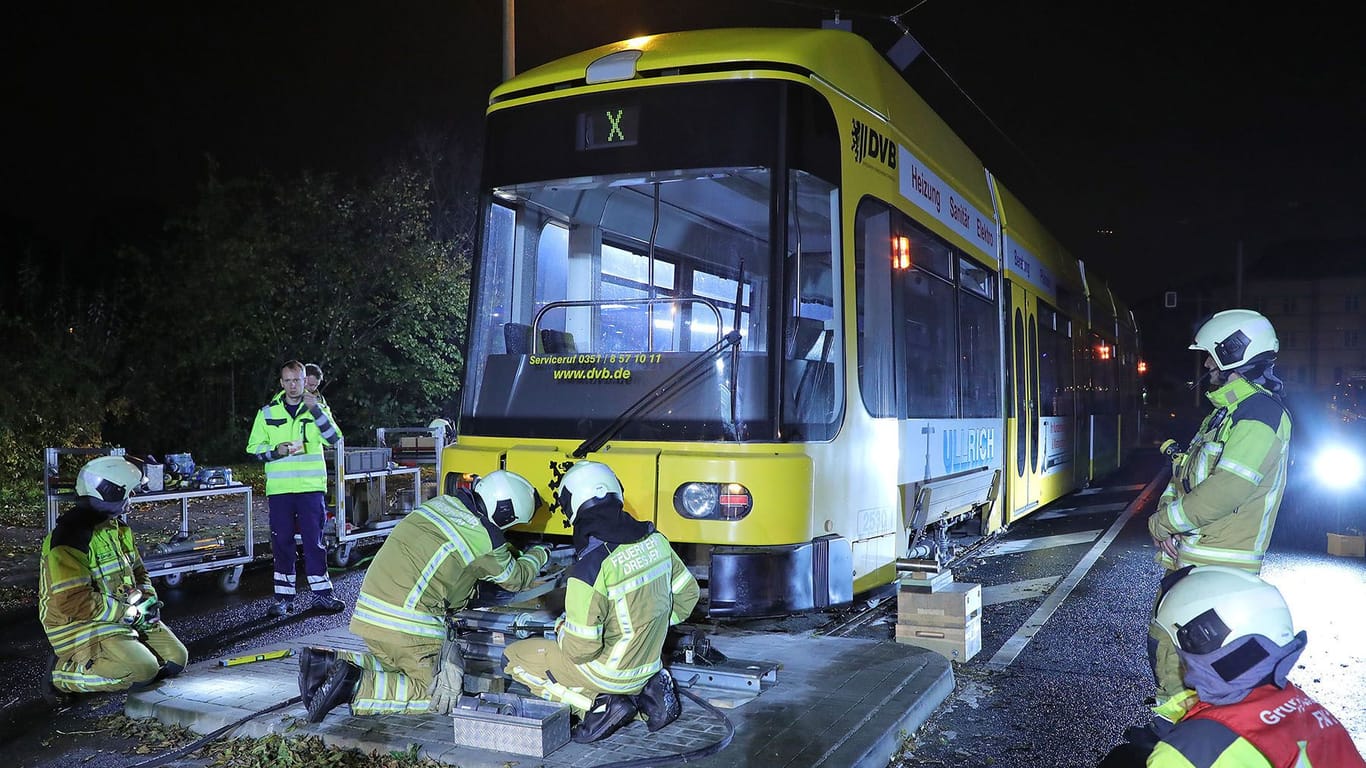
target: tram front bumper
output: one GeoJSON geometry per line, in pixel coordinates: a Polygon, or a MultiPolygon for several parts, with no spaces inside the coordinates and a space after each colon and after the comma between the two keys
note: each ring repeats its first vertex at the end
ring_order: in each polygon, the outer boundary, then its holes
{"type": "Polygon", "coordinates": [[[848,539],[835,535],[828,535],[801,544],[773,546],[717,546],[711,551],[708,593],[708,615],[712,617],[758,617],[783,615],[821,609],[849,603],[853,600],[852,548],[848,539]]]}

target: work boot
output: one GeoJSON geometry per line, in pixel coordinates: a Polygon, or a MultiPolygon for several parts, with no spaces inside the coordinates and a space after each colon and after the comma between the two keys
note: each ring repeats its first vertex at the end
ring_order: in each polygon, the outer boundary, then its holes
{"type": "Polygon", "coordinates": [[[579,723],[573,728],[571,736],[576,743],[591,743],[607,737],[632,719],[637,711],[637,707],[630,696],[604,693],[597,696],[592,706],[579,723]]]}
{"type": "Polygon", "coordinates": [[[668,669],[663,668],[649,679],[640,693],[632,697],[634,703],[645,716],[648,730],[654,732],[676,720],[681,715],[681,702],[675,681],[668,669]]]}
{"type": "Polygon", "coordinates": [[[346,607],[345,603],[330,594],[314,593],[312,600],[312,607],[320,610],[325,613],[334,614],[344,611],[346,607]]]}
{"type": "Polygon", "coordinates": [[[329,711],[344,703],[349,703],[354,696],[361,674],[361,668],[341,658],[336,658],[329,667],[326,678],[315,692],[310,706],[307,711],[307,720],[311,723],[321,722],[329,711]]]}
{"type": "Polygon", "coordinates": [[[336,652],[329,649],[307,647],[302,650],[299,660],[298,685],[302,702],[306,708],[310,707],[317,691],[325,682],[329,668],[336,657],[336,652]]]}
{"type": "Polygon", "coordinates": [[[74,695],[57,688],[53,681],[53,676],[59,660],[55,653],[49,651],[45,669],[44,677],[41,684],[42,688],[42,699],[51,707],[63,706],[72,702],[74,695]]]}
{"type": "Polygon", "coordinates": [[[278,598],[278,596],[267,610],[267,616],[272,617],[282,617],[293,611],[292,601],[286,598],[278,598]]]}

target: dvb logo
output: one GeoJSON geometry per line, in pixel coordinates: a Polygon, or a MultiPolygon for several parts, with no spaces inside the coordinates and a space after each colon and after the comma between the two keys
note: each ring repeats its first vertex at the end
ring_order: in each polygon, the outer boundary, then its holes
{"type": "Polygon", "coordinates": [[[852,119],[851,148],[855,156],[856,162],[862,163],[865,159],[870,157],[880,162],[889,169],[895,170],[897,166],[897,146],[895,141],[880,134],[870,126],[856,119],[852,119]]]}

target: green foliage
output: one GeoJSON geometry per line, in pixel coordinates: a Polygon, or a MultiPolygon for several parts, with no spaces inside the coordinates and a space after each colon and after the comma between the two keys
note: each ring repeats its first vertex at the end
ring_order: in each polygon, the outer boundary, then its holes
{"type": "Polygon", "coordinates": [[[122,445],[134,455],[191,452],[202,466],[241,462],[254,413],[278,391],[279,366],[290,358],[319,363],[325,369],[324,393],[351,446],[373,444],[375,427],[423,425],[437,416],[453,417],[458,397],[468,298],[472,210],[457,210],[470,196],[448,190],[471,187],[472,177],[444,178],[454,167],[430,152],[417,165],[399,164],[370,180],[358,181],[313,172],[282,180],[268,175],[222,181],[211,173],[192,209],[167,224],[158,243],[140,248],[118,247],[68,266],[62,254],[35,247],[18,254],[14,276],[0,288],[0,326],[15,372],[0,394],[0,506],[40,504],[42,447],[122,445]]]}

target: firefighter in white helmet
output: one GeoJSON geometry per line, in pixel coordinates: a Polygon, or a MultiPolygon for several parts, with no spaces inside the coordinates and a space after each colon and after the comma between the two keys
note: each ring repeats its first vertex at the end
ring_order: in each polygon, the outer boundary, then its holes
{"type": "MultiPolygon", "coordinates": [[[[1282,385],[1273,372],[1279,344],[1273,325],[1257,311],[1234,309],[1216,313],[1198,329],[1190,349],[1205,352],[1206,376],[1213,389],[1205,395],[1214,407],[1184,451],[1169,440],[1163,449],[1173,456],[1172,477],[1147,525],[1158,551],[1157,559],[1169,574],[1185,566],[1222,565],[1258,574],[1270,540],[1285,487],[1292,419],[1281,396],[1282,385]]],[[[1157,686],[1151,733],[1132,732],[1131,741],[1150,742],[1196,700],[1182,680],[1180,661],[1168,634],[1154,630],[1149,632],[1149,651],[1157,686]]]]}
{"type": "Polygon", "coordinates": [[[1153,623],[1154,631],[1167,635],[1184,664],[1185,683],[1197,693],[1199,699],[1163,737],[1146,761],[1149,768],[1190,768],[1193,764],[1215,768],[1270,768],[1274,766],[1332,766],[1336,768],[1366,768],[1352,738],[1335,716],[1287,679],[1308,642],[1306,632],[1295,632],[1288,605],[1278,589],[1247,570],[1216,565],[1184,568],[1173,574],[1159,602],[1153,623]]]}
{"type": "Polygon", "coordinates": [[[136,546],[131,528],[120,518],[128,510],[130,494],[143,483],[142,469],[120,456],[104,456],[85,463],[76,478],[76,506],[61,515],[41,546],[39,616],[52,649],[45,697],[54,702],[64,693],[110,692],[148,686],[156,680],[178,674],[187,665],[187,648],[160,619],[160,602],[136,546]]]}
{"type": "Polygon", "coordinates": [[[651,523],[636,520],[625,511],[623,486],[609,467],[594,461],[577,461],[565,472],[555,498],[573,530],[576,558],[570,569],[565,594],[565,613],[554,640],[531,638],[509,644],[505,671],[541,698],[568,704],[580,720],[571,733],[574,740],[583,744],[606,737],[639,713],[652,733],[677,718],[682,708],[675,683],[662,664],[662,650],[669,626],[685,621],[698,601],[699,585],[666,539],[651,523]]]}
{"type": "Polygon", "coordinates": [[[505,529],[530,521],[541,499],[525,477],[500,469],[480,478],[471,489],[436,497],[413,510],[394,527],[367,569],[349,628],[364,640],[370,653],[341,652],[306,647],[300,657],[299,686],[310,722],[317,722],[338,705],[350,702],[352,714],[417,714],[432,711],[447,715],[461,693],[463,662],[457,641],[448,637],[446,614],[464,609],[480,579],[514,592],[528,588],[549,559],[549,549],[537,544],[518,554],[504,537],[505,529]]]}

